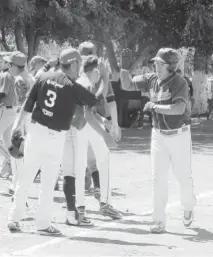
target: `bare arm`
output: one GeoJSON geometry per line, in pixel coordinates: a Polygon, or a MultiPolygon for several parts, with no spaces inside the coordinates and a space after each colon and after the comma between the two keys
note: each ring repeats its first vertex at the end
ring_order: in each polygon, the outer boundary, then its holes
{"type": "Polygon", "coordinates": [[[181,99],[177,99],[173,104],[169,105],[158,105],[160,104],[154,105],[153,110],[157,113],[168,115],[182,115],[184,112],[186,108],[186,102],[181,99]]]}
{"type": "Polygon", "coordinates": [[[120,77],[122,88],[123,89],[128,91],[130,90],[134,90],[133,85],[132,87],[133,83],[133,80],[129,71],[130,70],[121,69],[120,73],[120,77]]]}
{"type": "Polygon", "coordinates": [[[94,115],[91,110],[87,109],[85,112],[85,116],[87,121],[96,132],[103,137],[104,137],[107,132],[104,130],[105,129],[101,127],[100,123],[94,115]]]}

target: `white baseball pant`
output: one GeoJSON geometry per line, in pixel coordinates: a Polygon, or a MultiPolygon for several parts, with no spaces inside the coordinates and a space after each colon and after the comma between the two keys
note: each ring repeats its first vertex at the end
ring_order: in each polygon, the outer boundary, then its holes
{"type": "Polygon", "coordinates": [[[165,211],[168,198],[168,172],[170,168],[176,177],[178,181],[180,186],[181,196],[181,202],[184,209],[189,211],[193,209],[196,203],[196,200],[193,191],[193,182],[191,169],[192,147],[191,138],[191,134],[190,127],[187,131],[174,135],[165,135],[161,133],[157,129],[153,128],[152,132],[151,145],[151,154],[152,170],[154,177],[153,193],[154,207],[153,218],[154,222],[159,222],[166,223],[166,215],[165,211]]]}
{"type": "Polygon", "coordinates": [[[16,188],[13,205],[9,215],[9,221],[17,222],[21,220],[23,216],[25,209],[26,202],[30,186],[31,186],[36,175],[39,169],[42,167],[41,180],[41,188],[39,202],[39,206],[37,210],[36,218],[37,228],[40,229],[45,229],[49,227],[51,223],[52,213],[52,209],[54,190],[55,183],[58,175],[64,147],[65,137],[65,132],[58,132],[47,128],[37,123],[31,123],[28,127],[28,131],[26,141],[24,157],[24,165],[23,170],[20,174],[16,188]]]}
{"type": "Polygon", "coordinates": [[[106,203],[110,203],[111,199],[110,176],[110,152],[103,138],[87,123],[82,130],[78,130],[74,127],[71,128],[67,135],[65,145],[63,159],[62,164],[63,176],[72,176],[76,178],[76,206],[85,206],[84,198],[85,184],[85,172],[87,165],[87,155],[89,142],[95,154],[97,165],[100,175],[101,198],[101,202],[106,203]]]}
{"type": "Polygon", "coordinates": [[[3,106],[4,107],[0,107],[0,136],[2,140],[2,145],[0,148],[0,155],[3,155],[5,158],[10,159],[10,156],[8,151],[8,147],[10,143],[10,139],[12,126],[16,118],[17,114],[16,109],[15,107],[7,109],[7,108],[3,106]]]}

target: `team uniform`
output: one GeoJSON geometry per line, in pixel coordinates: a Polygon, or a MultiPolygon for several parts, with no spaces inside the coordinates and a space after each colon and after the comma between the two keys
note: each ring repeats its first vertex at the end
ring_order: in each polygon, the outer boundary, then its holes
{"type": "MultiPolygon", "coordinates": [[[[182,115],[166,115],[153,111],[153,125],[151,143],[151,155],[152,169],[154,176],[154,206],[153,219],[156,224],[159,223],[165,228],[166,218],[165,210],[168,197],[168,173],[170,166],[180,185],[181,193],[181,200],[184,211],[193,211],[195,204],[195,197],[193,191],[193,181],[191,171],[191,158],[192,150],[189,115],[189,111],[187,107],[182,115]]],[[[180,75],[174,72],[172,75],[163,81],[159,82],[157,75],[152,74],[141,76],[137,76],[132,79],[132,84],[135,84],[140,91],[149,93],[150,101],[157,104],[164,105],[171,105],[177,100],[182,100],[187,104],[189,99],[188,94],[188,86],[186,80],[180,75]]],[[[121,78],[124,79],[128,72],[125,70],[121,70],[121,78]]]]}
{"type": "MultiPolygon", "coordinates": [[[[27,97],[27,95],[34,84],[35,82],[34,78],[29,74],[24,72],[25,73],[22,73],[15,78],[15,88],[17,96],[17,112],[19,112],[21,107],[26,99],[27,97]]],[[[14,193],[19,176],[19,175],[23,168],[23,164],[24,162],[23,158],[19,159],[18,159],[11,157],[12,172],[13,172],[12,182],[10,187],[9,189],[9,193],[12,194],[14,193]]],[[[22,136],[26,136],[27,130],[27,126],[29,122],[30,121],[26,121],[24,132],[24,135],[22,136]]]]}
{"type": "Polygon", "coordinates": [[[15,79],[8,71],[4,72],[0,75],[0,93],[6,94],[5,95],[2,99],[0,105],[0,134],[2,142],[2,146],[0,148],[0,153],[5,157],[6,157],[7,162],[10,163],[10,157],[7,147],[8,149],[11,128],[14,121],[16,117],[17,97],[17,94],[15,88],[15,79]]]}
{"type": "MultiPolygon", "coordinates": [[[[100,202],[104,204],[101,210],[102,214],[109,216],[113,218],[120,218],[119,213],[115,210],[114,210],[110,204],[111,200],[110,173],[110,152],[102,136],[97,133],[87,122],[85,118],[84,110],[81,107],[76,114],[76,118],[73,122],[70,130],[67,134],[63,157],[62,162],[62,168],[63,174],[66,179],[73,177],[75,178],[75,204],[79,212],[80,209],[84,214],[85,201],[84,197],[85,179],[85,171],[87,166],[88,150],[89,144],[94,153],[91,159],[93,160],[95,154],[96,160],[98,170],[100,174],[100,189],[101,193],[100,202]]],[[[82,74],[78,80],[77,79],[78,83],[88,89],[93,87],[86,74],[82,74]]],[[[69,224],[77,225],[73,218],[74,212],[69,205],[69,199],[67,199],[67,223],[69,224]]],[[[83,224],[87,223],[84,220],[83,224]]]]}
{"type": "Polygon", "coordinates": [[[24,167],[19,179],[14,197],[14,202],[9,217],[10,224],[9,225],[10,230],[14,230],[12,225],[19,223],[24,213],[26,200],[30,186],[38,170],[42,168],[41,182],[40,203],[37,212],[36,220],[38,229],[40,233],[51,232],[51,212],[53,200],[54,187],[62,157],[64,146],[66,132],[70,127],[73,115],[75,111],[77,102],[83,105],[92,106],[96,104],[97,100],[95,96],[79,85],[69,79],[64,72],[60,71],[43,73],[36,82],[29,94],[28,98],[24,106],[24,111],[31,113],[31,122],[28,127],[24,157],[24,167]]]}
{"type": "MultiPolygon", "coordinates": [[[[103,117],[109,120],[111,120],[110,112],[109,110],[108,103],[113,101],[115,100],[115,96],[110,82],[109,81],[107,90],[104,90],[108,93],[105,95],[103,95],[102,100],[96,107],[96,110],[98,114],[99,114],[103,117]]],[[[96,162],[96,158],[92,146],[91,148],[91,144],[90,143],[88,147],[87,162],[87,172],[89,172],[91,174],[98,171],[98,170],[96,162]]],[[[95,197],[97,194],[97,198],[99,198],[99,192],[98,188],[99,187],[95,188],[95,197]]]]}

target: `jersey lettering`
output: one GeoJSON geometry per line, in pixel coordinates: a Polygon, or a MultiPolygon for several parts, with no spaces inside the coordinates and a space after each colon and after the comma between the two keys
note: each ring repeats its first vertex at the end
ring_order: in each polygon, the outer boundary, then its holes
{"type": "Polygon", "coordinates": [[[44,102],[47,107],[52,108],[55,104],[56,99],[57,97],[56,92],[52,91],[53,90],[48,90],[47,93],[48,100],[47,98],[44,102]]]}

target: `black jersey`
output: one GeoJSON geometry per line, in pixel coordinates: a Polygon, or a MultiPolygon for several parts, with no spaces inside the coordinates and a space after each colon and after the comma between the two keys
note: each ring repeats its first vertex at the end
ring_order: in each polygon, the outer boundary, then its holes
{"type": "Polygon", "coordinates": [[[90,107],[94,106],[97,102],[96,97],[91,93],[80,85],[75,82],[70,80],[61,70],[56,72],[51,72],[43,73],[36,82],[29,94],[29,95],[24,107],[24,110],[28,112],[32,112],[32,119],[37,122],[51,129],[58,130],[69,130],[71,122],[76,109],[77,104],[90,106],[90,107]]]}

